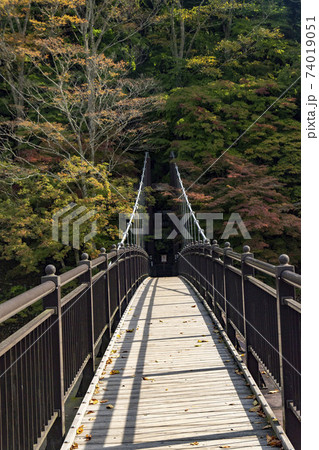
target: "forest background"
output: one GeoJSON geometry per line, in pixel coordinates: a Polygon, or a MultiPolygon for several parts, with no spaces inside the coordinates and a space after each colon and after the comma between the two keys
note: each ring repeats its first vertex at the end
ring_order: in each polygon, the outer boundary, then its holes
{"type": "MultiPolygon", "coordinates": [[[[300,3],[290,0],[208,0],[204,1],[156,0],[0,0],[0,301],[11,298],[38,283],[46,265],[53,262],[60,272],[74,266],[82,249],[95,256],[101,246],[108,248],[118,239],[118,213],[131,212],[145,151],[149,151],[154,162],[155,180],[164,184],[163,196],[171,199],[167,175],[162,171],[173,149],[195,211],[222,212],[226,222],[232,211],[240,214],[252,237],[249,244],[257,257],[276,264],[280,253],[287,253],[300,271],[300,86],[298,80],[300,73],[300,3]],[[98,234],[79,251],[52,239],[52,218],[55,213],[71,202],[97,212],[98,234]],[[212,163],[257,119],[256,124],[216,163],[212,163]],[[205,170],[204,174],[195,185],[191,185],[205,170]],[[277,101],[278,97],[289,87],[288,91],[277,101]]],[[[232,240],[233,247],[241,251],[243,240],[239,235],[232,240]]],[[[216,238],[220,239],[224,226],[223,222],[216,222],[216,238]]],[[[89,221],[81,228],[82,238],[92,228],[89,221]]]]}

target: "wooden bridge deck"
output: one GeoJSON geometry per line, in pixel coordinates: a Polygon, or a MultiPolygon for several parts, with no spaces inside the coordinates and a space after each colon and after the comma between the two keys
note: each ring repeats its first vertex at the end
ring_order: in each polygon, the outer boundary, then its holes
{"type": "Polygon", "coordinates": [[[254,406],[250,389],[242,375],[236,373],[237,367],[205,308],[183,280],[176,278],[147,279],[135,295],[129,308],[122,319],[120,332],[115,335],[103,359],[93,385],[84,399],[62,449],[78,448],[97,449],[103,448],[140,449],[185,449],[194,448],[217,449],[221,448],[242,449],[267,449],[266,434],[273,434],[271,430],[264,429],[268,420],[249,410],[254,406]]]}

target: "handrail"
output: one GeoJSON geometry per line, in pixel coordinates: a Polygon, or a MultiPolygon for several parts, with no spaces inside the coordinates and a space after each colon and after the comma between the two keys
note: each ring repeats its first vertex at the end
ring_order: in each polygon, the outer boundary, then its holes
{"type": "Polygon", "coordinates": [[[287,283],[297,288],[301,288],[301,275],[296,273],[289,270],[286,270],[281,273],[281,278],[287,283]]]}
{"type": "Polygon", "coordinates": [[[42,298],[48,295],[54,291],[56,287],[54,281],[48,281],[31,289],[15,297],[0,304],[0,323],[2,323],[20,312],[27,307],[35,303],[42,298]]]}
{"type": "Polygon", "coordinates": [[[81,275],[88,271],[88,267],[84,265],[81,265],[64,273],[60,275],[61,285],[62,286],[63,286],[68,283],[79,277],[81,275]]]}
{"type": "Polygon", "coordinates": [[[106,261],[106,255],[100,255],[99,257],[92,260],[91,264],[92,268],[98,267],[101,264],[106,261]]]}
{"type": "Polygon", "coordinates": [[[240,262],[241,260],[241,254],[233,251],[231,250],[226,250],[226,255],[232,259],[240,262]]]}
{"type": "MultiPolygon", "coordinates": [[[[0,304],[0,324],[4,322],[39,300],[53,292],[54,292],[56,286],[53,281],[47,281],[28,290],[27,291],[0,304]]],[[[87,265],[81,265],[60,275],[60,283],[61,287],[76,279],[81,275],[85,274],[88,270],[87,265]]],[[[91,261],[91,267],[94,268],[106,261],[106,259],[110,260],[118,255],[116,251],[113,251],[107,254],[101,256],[91,261]]],[[[131,247],[133,248],[144,256],[148,257],[147,251],[139,247],[131,247]]],[[[126,252],[130,252],[131,248],[127,247],[122,249],[126,252]]],[[[109,267],[110,269],[115,263],[113,261],[109,267]]]]}
{"type": "Polygon", "coordinates": [[[247,256],[245,259],[245,263],[249,266],[258,270],[259,270],[268,275],[275,276],[276,274],[276,266],[273,265],[263,261],[256,259],[253,257],[247,256]]]}
{"type": "Polygon", "coordinates": [[[40,314],[13,334],[0,343],[0,357],[2,356],[25,337],[29,334],[41,324],[47,320],[48,318],[54,314],[54,309],[47,309],[40,314]]]}

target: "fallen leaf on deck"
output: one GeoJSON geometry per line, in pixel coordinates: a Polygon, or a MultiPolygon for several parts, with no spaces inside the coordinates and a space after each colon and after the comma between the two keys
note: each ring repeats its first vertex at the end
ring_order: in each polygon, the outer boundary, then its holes
{"type": "Polygon", "coordinates": [[[258,406],[255,406],[249,409],[250,412],[258,412],[260,408],[260,405],[256,405],[258,406]]]}
{"type": "Polygon", "coordinates": [[[111,404],[110,404],[105,407],[108,409],[112,409],[115,407],[111,404]]]}
{"type": "Polygon", "coordinates": [[[89,403],[91,405],[97,404],[98,402],[98,400],[96,399],[91,399],[89,403]]]}
{"type": "Polygon", "coordinates": [[[159,322],[163,323],[162,319],[161,321],[160,319],[159,322]]]}
{"type": "Polygon", "coordinates": [[[245,399],[254,399],[255,397],[255,395],[253,394],[246,396],[245,399]]]}
{"type": "Polygon", "coordinates": [[[190,445],[195,446],[199,445],[200,444],[196,441],[192,443],[190,443],[190,445]]]}
{"type": "Polygon", "coordinates": [[[119,374],[121,372],[118,370],[111,370],[110,372],[110,376],[111,375],[119,374]]]}
{"type": "Polygon", "coordinates": [[[127,329],[126,332],[130,333],[134,332],[134,329],[127,329]]]}
{"type": "Polygon", "coordinates": [[[241,375],[244,373],[238,369],[236,369],[235,372],[236,374],[241,375]]]}
{"type": "Polygon", "coordinates": [[[73,443],[70,450],[74,450],[79,448],[77,443],[73,443]]]}
{"type": "Polygon", "coordinates": [[[154,378],[150,378],[145,376],[146,377],[142,377],[143,380],[148,381],[154,381],[154,378]]]}
{"type": "Polygon", "coordinates": [[[89,418],[89,421],[93,421],[96,420],[96,417],[92,417],[94,418],[89,418]]]}
{"type": "Polygon", "coordinates": [[[282,444],[280,440],[275,436],[270,436],[268,435],[266,436],[267,440],[267,445],[273,447],[282,447],[282,444]]]}
{"type": "Polygon", "coordinates": [[[272,390],[267,393],[269,394],[275,394],[279,392],[279,390],[272,390]]]}
{"type": "MultiPolygon", "coordinates": [[[[193,305],[192,308],[195,308],[196,306],[197,305],[193,305]]],[[[196,445],[198,445],[197,443],[196,445]]]]}
{"type": "Polygon", "coordinates": [[[253,405],[255,405],[255,406],[259,404],[257,400],[254,400],[253,405]]]}
{"type": "Polygon", "coordinates": [[[199,343],[209,342],[207,340],[198,340],[199,343]]]}
{"type": "Polygon", "coordinates": [[[232,448],[228,445],[223,445],[225,446],[221,446],[218,448],[232,448]]]}
{"type": "Polygon", "coordinates": [[[95,412],[91,410],[89,412],[88,410],[86,414],[91,414],[95,412]]]}
{"type": "Polygon", "coordinates": [[[81,434],[83,431],[84,425],[82,425],[77,429],[76,433],[78,434],[81,434]]]}
{"type": "Polygon", "coordinates": [[[195,347],[200,347],[201,345],[200,344],[196,344],[195,347]]]}
{"type": "Polygon", "coordinates": [[[111,364],[113,360],[111,360],[113,359],[109,357],[107,361],[106,360],[106,365],[107,365],[111,364]]]}
{"type": "Polygon", "coordinates": [[[260,408],[259,412],[258,410],[258,415],[261,417],[265,418],[266,416],[261,407],[260,408]]]}
{"type": "Polygon", "coordinates": [[[262,428],[263,429],[267,429],[271,428],[271,425],[267,425],[262,428]]]}
{"type": "Polygon", "coordinates": [[[112,350],[111,353],[113,353],[113,354],[117,352],[117,350],[112,350]]]}
{"type": "Polygon", "coordinates": [[[101,400],[100,403],[107,403],[108,401],[106,398],[105,400],[101,400]]]}
{"type": "Polygon", "coordinates": [[[85,440],[88,441],[90,441],[92,439],[92,435],[88,434],[85,436],[85,440]]]}

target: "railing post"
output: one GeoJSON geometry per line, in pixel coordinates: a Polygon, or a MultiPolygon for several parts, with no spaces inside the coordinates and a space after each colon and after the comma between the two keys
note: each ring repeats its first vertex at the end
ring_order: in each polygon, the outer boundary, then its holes
{"type": "Polygon", "coordinates": [[[54,309],[55,313],[52,317],[52,333],[53,339],[52,343],[53,369],[54,373],[52,375],[54,382],[54,408],[58,413],[58,417],[54,426],[52,439],[57,441],[58,444],[65,434],[65,417],[64,394],[64,378],[63,355],[62,313],[61,302],[61,282],[60,277],[56,275],[56,269],[54,265],[48,265],[45,269],[46,275],[41,278],[41,282],[52,281],[56,284],[56,290],[43,299],[43,305],[44,309],[54,309]]]}
{"type": "Polygon", "coordinates": [[[121,296],[120,275],[121,277],[120,268],[121,248],[116,248],[116,273],[117,283],[116,281],[117,289],[117,299],[118,311],[118,315],[119,319],[122,317],[121,296]]]}
{"type": "Polygon", "coordinates": [[[212,277],[213,293],[212,291],[213,299],[213,310],[215,315],[219,320],[219,309],[216,303],[216,263],[217,265],[216,260],[219,260],[219,254],[215,252],[216,248],[220,248],[216,240],[215,238],[212,243],[212,277]]]}
{"type": "Polygon", "coordinates": [[[227,282],[226,277],[227,279],[227,266],[234,264],[231,258],[227,256],[227,251],[232,250],[232,249],[229,242],[226,242],[224,246],[223,253],[223,281],[225,305],[225,330],[228,336],[235,347],[236,347],[236,334],[235,330],[232,326],[229,321],[228,305],[227,282]]]}
{"type": "Polygon", "coordinates": [[[129,301],[128,298],[128,293],[129,285],[127,265],[127,251],[124,245],[123,246],[123,252],[124,254],[123,259],[124,281],[125,300],[125,307],[127,307],[129,301]]]}
{"type": "Polygon", "coordinates": [[[210,260],[209,256],[211,255],[211,249],[210,242],[207,238],[207,240],[205,240],[204,253],[204,267],[205,287],[205,298],[209,305],[210,306],[211,306],[211,302],[209,294],[211,281],[211,274],[209,262],[210,260]]]}
{"type": "MultiPolygon", "coordinates": [[[[105,248],[101,248],[99,256],[104,256],[105,258],[105,262],[100,265],[100,269],[105,271],[104,277],[104,291],[103,291],[105,296],[104,300],[106,307],[106,311],[105,324],[108,323],[108,328],[110,328],[110,301],[108,285],[109,283],[108,277],[108,273],[107,268],[108,270],[109,260],[108,255],[105,248]]],[[[108,340],[107,341],[106,333],[104,333],[104,335],[102,339],[103,340],[103,344],[106,345],[108,340]]],[[[108,331],[109,337],[110,335],[110,331],[108,331]]]]}
{"type": "Polygon", "coordinates": [[[295,288],[282,280],[281,276],[284,271],[295,271],[294,266],[289,265],[289,257],[284,254],[279,257],[280,265],[276,267],[276,282],[277,304],[278,338],[278,344],[280,367],[280,379],[283,407],[283,424],[288,436],[292,441],[296,449],[299,450],[301,446],[300,436],[301,432],[301,424],[292,408],[294,396],[291,377],[287,359],[282,356],[285,354],[290,354],[290,348],[292,344],[291,334],[298,332],[291,328],[291,324],[287,323],[287,316],[286,312],[289,307],[285,304],[284,300],[288,298],[295,300],[295,288]]]}
{"type": "Polygon", "coordinates": [[[132,296],[131,290],[132,284],[132,270],[131,253],[131,249],[129,244],[127,244],[127,259],[126,257],[127,264],[127,268],[126,275],[128,282],[127,286],[129,287],[126,289],[130,291],[127,298],[128,303],[132,296]]]}
{"type": "Polygon", "coordinates": [[[232,266],[233,264],[233,260],[228,256],[227,255],[227,251],[232,249],[229,242],[225,242],[224,255],[224,286],[225,308],[225,314],[226,318],[225,322],[226,330],[225,330],[229,338],[235,347],[238,348],[238,344],[236,335],[236,331],[235,329],[230,322],[228,308],[229,306],[228,301],[231,305],[232,301],[228,298],[227,285],[227,266],[232,266]]]}
{"type": "MultiPolygon", "coordinates": [[[[92,282],[92,263],[89,259],[89,255],[86,253],[82,253],[81,260],[78,265],[85,265],[88,267],[88,271],[83,274],[80,278],[80,281],[83,282],[88,283],[87,296],[87,310],[88,332],[88,346],[91,357],[87,365],[86,371],[88,372],[87,377],[88,378],[90,377],[90,373],[94,373],[95,369],[95,358],[94,335],[94,304],[92,282]]],[[[82,377],[85,378],[85,373],[82,377]]]]}
{"type": "Polygon", "coordinates": [[[256,302],[256,298],[253,298],[249,295],[247,287],[247,276],[254,276],[254,269],[247,265],[245,261],[247,257],[254,257],[254,254],[250,252],[250,246],[244,246],[243,250],[244,252],[241,257],[242,263],[241,262],[242,278],[242,298],[243,304],[244,326],[244,333],[246,345],[246,362],[248,370],[249,370],[258,386],[262,385],[261,384],[261,375],[259,369],[259,363],[256,359],[251,351],[251,344],[250,325],[249,325],[252,321],[252,317],[251,317],[254,306],[253,303],[256,302]]]}

